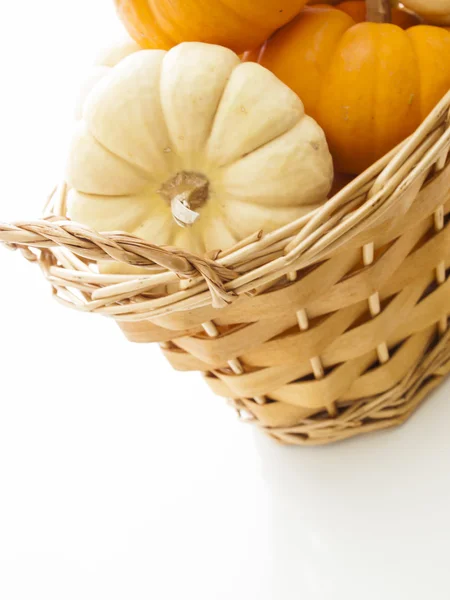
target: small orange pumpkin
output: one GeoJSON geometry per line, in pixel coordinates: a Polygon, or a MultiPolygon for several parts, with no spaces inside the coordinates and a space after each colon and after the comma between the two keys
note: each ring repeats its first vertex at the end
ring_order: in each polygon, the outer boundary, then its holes
{"type": "Polygon", "coordinates": [[[324,5],[308,7],[290,23],[271,37],[259,51],[247,56],[247,60],[256,60],[272,71],[302,98],[306,111],[324,128],[338,171],[354,174],[361,172],[411,134],[450,88],[450,61],[442,58],[450,55],[450,33],[442,28],[420,25],[404,31],[398,26],[387,23],[356,23],[350,15],[333,7],[324,5]]]}
{"type": "Polygon", "coordinates": [[[184,41],[202,41],[226,46],[238,53],[258,46],[276,30],[296,16],[306,4],[306,0],[219,0],[145,0],[115,0],[118,13],[130,34],[143,48],[168,49],[184,41]]]}

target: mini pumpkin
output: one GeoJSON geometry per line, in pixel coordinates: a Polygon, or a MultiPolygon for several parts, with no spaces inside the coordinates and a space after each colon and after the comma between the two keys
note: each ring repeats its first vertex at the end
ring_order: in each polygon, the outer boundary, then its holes
{"type": "Polygon", "coordinates": [[[241,63],[237,55],[223,47],[194,42],[181,44],[168,52],[161,50],[144,50],[133,53],[103,75],[87,96],[69,154],[66,178],[70,187],[68,213],[71,218],[101,231],[120,230],[135,234],[155,244],[178,246],[200,254],[217,249],[224,249],[260,229],[267,232],[300,217],[324,202],[333,180],[332,160],[323,131],[305,112],[300,98],[268,70],[254,63],[241,63]]]}
{"type": "Polygon", "coordinates": [[[450,25],[450,0],[402,0],[402,2],[406,7],[420,15],[429,23],[439,25],[450,25]]]}
{"type": "Polygon", "coordinates": [[[101,50],[92,67],[82,82],[79,91],[75,114],[77,119],[81,119],[84,105],[88,95],[95,85],[105,76],[110,72],[111,68],[115,66],[125,58],[136,52],[141,50],[140,46],[126,34],[121,39],[117,40],[111,45],[101,50]]]}
{"type": "Polygon", "coordinates": [[[277,29],[291,20],[306,5],[306,0],[226,0],[157,0],[115,0],[118,13],[133,38],[144,48],[169,49],[179,43],[186,41],[200,41],[224,45],[239,53],[258,46],[277,29]]]}
{"type": "Polygon", "coordinates": [[[324,128],[337,170],[352,174],[360,173],[413,132],[450,88],[450,61],[443,58],[450,55],[450,33],[442,28],[420,25],[404,31],[399,27],[389,23],[358,23],[348,14],[330,6],[313,6],[307,8],[289,24],[274,34],[250,59],[255,59],[270,70],[302,97],[306,111],[324,128]]]}

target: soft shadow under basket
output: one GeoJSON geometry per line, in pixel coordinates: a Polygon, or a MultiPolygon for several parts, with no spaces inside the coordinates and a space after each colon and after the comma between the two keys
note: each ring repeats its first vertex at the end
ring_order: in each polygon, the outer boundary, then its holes
{"type": "Polygon", "coordinates": [[[0,240],[39,264],[60,303],[79,310],[98,313],[116,320],[129,340],[136,342],[158,342],[174,369],[201,371],[214,393],[228,399],[243,420],[254,423],[278,441],[291,444],[322,444],[403,423],[450,370],[450,280],[446,277],[450,262],[450,141],[450,92],[411,137],[356,179],[315,212],[266,236],[258,233],[230,249],[204,259],[179,249],[157,247],[126,233],[98,233],[65,218],[66,185],[60,185],[53,195],[42,220],[0,226],[0,240]],[[109,257],[128,264],[148,266],[148,276],[99,274],[95,263],[109,257]],[[181,280],[181,290],[169,293],[167,286],[181,280]]]}

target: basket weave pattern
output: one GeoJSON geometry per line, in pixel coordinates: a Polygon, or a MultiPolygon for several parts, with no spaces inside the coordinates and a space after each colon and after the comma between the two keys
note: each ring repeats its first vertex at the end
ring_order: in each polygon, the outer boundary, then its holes
{"type": "Polygon", "coordinates": [[[447,276],[450,263],[450,148],[449,92],[416,133],[337,194],[320,209],[266,236],[259,232],[229,250],[201,258],[179,249],[158,247],[122,232],[98,233],[65,218],[66,185],[61,185],[52,195],[42,220],[0,226],[0,241],[39,263],[59,302],[82,311],[95,312],[115,319],[131,342],[159,342],[166,357],[177,370],[200,370],[215,393],[228,399],[244,420],[257,424],[278,441],[294,444],[322,444],[402,423],[450,370],[450,282],[447,276]],[[107,258],[148,268],[148,275],[108,275],[97,273],[96,262],[107,258]]]}

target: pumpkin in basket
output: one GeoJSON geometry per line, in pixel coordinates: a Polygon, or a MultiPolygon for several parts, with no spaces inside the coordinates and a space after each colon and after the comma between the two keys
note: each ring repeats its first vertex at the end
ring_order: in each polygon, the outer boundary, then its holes
{"type": "Polygon", "coordinates": [[[440,25],[450,25],[450,0],[402,0],[403,4],[408,8],[416,12],[424,18],[429,23],[440,25]]]}
{"type": "Polygon", "coordinates": [[[450,61],[443,58],[450,55],[450,33],[442,28],[420,25],[404,31],[399,27],[389,23],[358,23],[347,13],[330,6],[308,7],[289,24],[272,36],[263,46],[257,56],[258,62],[268,68],[300,95],[307,111],[324,129],[338,170],[358,175],[412,133],[450,88],[450,61]]]}
{"type": "Polygon", "coordinates": [[[258,230],[271,231],[304,215],[324,202],[333,178],[332,160],[323,131],[305,112],[299,97],[269,71],[254,63],[242,63],[233,51],[219,46],[192,42],[182,44],[167,52],[160,50],[142,50],[127,57],[100,79],[87,96],[70,149],[66,177],[69,188],[68,214],[72,219],[100,231],[120,230],[135,234],[155,244],[178,246],[197,253],[227,248],[258,230]]]}
{"type": "Polygon", "coordinates": [[[306,0],[226,0],[160,0],[156,2],[149,0],[115,0],[119,15],[131,35],[143,48],[168,49],[184,41],[199,41],[220,44],[230,48],[238,53],[258,46],[277,29],[290,21],[306,5],[306,0]]]}
{"type": "Polygon", "coordinates": [[[83,113],[84,105],[89,94],[98,82],[110,72],[111,68],[115,66],[125,58],[138,51],[141,50],[140,46],[125,34],[122,38],[111,45],[103,49],[96,58],[92,67],[82,82],[78,96],[75,113],[77,119],[81,119],[83,113]]]}

